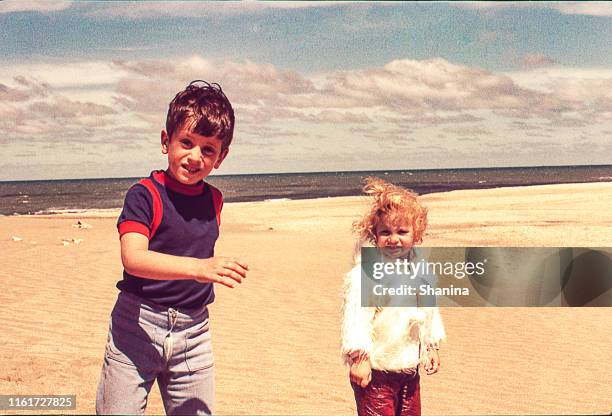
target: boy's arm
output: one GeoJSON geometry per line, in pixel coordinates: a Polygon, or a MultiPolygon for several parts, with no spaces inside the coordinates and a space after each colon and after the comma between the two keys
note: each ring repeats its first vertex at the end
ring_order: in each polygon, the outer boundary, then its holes
{"type": "Polygon", "coordinates": [[[206,259],[199,259],[191,257],[182,257],[155,252],[148,249],[148,239],[145,235],[129,231],[121,236],[121,255],[123,266],[128,273],[140,277],[159,280],[193,279],[202,282],[220,283],[231,288],[241,283],[246,276],[248,265],[241,261],[235,259],[222,257],[214,257],[206,259]]]}

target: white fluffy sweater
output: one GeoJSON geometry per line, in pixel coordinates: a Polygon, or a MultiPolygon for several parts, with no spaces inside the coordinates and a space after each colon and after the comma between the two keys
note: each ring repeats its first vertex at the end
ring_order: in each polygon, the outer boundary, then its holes
{"type": "MultiPolygon", "coordinates": [[[[421,353],[425,352],[427,344],[436,343],[445,338],[444,327],[437,307],[392,307],[378,308],[361,306],[361,266],[358,258],[356,266],[345,276],[344,289],[344,302],[342,312],[342,329],[341,352],[345,363],[351,364],[351,356],[356,353],[365,354],[369,357],[372,369],[388,371],[399,371],[417,367],[421,359],[421,353]]],[[[418,276],[418,278],[431,283],[435,276],[418,276]]]]}

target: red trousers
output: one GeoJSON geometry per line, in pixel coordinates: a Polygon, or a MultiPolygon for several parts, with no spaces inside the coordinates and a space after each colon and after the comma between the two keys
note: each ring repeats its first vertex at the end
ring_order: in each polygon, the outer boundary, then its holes
{"type": "Polygon", "coordinates": [[[351,384],[355,394],[358,416],[421,416],[420,387],[418,372],[414,373],[385,372],[376,370],[372,370],[372,379],[369,385],[365,389],[352,382],[351,384]]]}

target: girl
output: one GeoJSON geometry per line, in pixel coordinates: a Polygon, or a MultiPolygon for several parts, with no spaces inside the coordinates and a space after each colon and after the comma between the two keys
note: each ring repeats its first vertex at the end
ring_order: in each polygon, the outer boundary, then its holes
{"type": "MultiPolygon", "coordinates": [[[[360,259],[356,258],[356,266],[348,273],[345,279],[342,331],[342,354],[346,364],[350,365],[350,381],[355,394],[358,415],[421,415],[421,410],[418,366],[420,362],[427,375],[436,373],[439,367],[438,344],[445,334],[438,309],[434,307],[422,307],[424,299],[416,299],[414,306],[394,307],[361,307],[361,274],[360,259]]],[[[405,259],[413,261],[417,258],[413,245],[421,243],[427,223],[427,210],[420,205],[415,193],[376,178],[368,178],[363,191],[373,199],[370,208],[363,218],[353,224],[353,229],[360,236],[359,249],[365,241],[377,246],[386,260],[405,259]]],[[[435,276],[418,276],[417,278],[431,283],[435,276]]]]}

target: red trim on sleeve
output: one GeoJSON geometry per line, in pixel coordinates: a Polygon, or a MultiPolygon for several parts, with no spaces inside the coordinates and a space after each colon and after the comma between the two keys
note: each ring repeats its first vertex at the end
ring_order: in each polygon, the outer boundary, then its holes
{"type": "Polygon", "coordinates": [[[208,185],[211,190],[213,201],[214,206],[218,225],[222,224],[221,223],[221,212],[223,205],[223,197],[221,192],[215,187],[209,184],[208,185]]]}
{"type": "Polygon", "coordinates": [[[149,235],[150,235],[149,229],[146,225],[136,221],[128,221],[121,222],[118,227],[120,237],[125,234],[133,232],[141,234],[145,236],[150,239],[149,235]]]}
{"type": "Polygon", "coordinates": [[[151,231],[149,239],[152,239],[156,232],[161,222],[163,215],[163,204],[159,192],[153,183],[149,178],[145,178],[138,182],[147,188],[151,194],[153,202],[153,217],[151,227],[151,231]]]}

